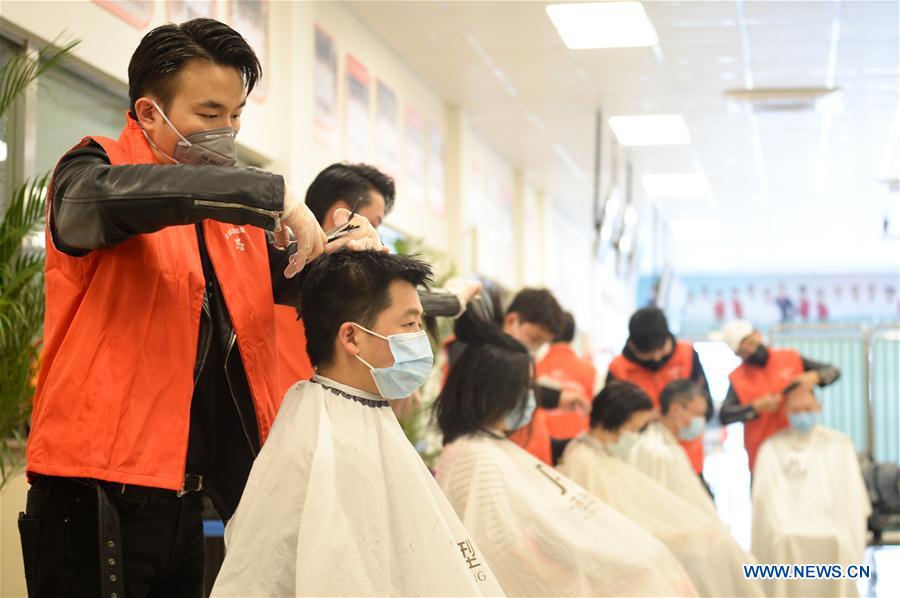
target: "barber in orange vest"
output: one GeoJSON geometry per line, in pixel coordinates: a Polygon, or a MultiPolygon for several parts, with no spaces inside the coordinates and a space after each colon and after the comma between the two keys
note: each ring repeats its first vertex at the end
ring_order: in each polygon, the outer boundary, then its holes
{"type": "Polygon", "coordinates": [[[289,192],[281,176],[236,166],[235,141],[246,99],[261,76],[260,62],[247,42],[231,28],[210,18],[156,27],[142,39],[128,67],[130,108],[119,140],[88,136],[62,157],[55,170],[47,196],[45,344],[27,449],[28,499],[19,523],[29,596],[202,596],[204,573],[201,491],[209,496],[225,520],[235,510],[254,459],[275,417],[278,403],[273,301],[297,305],[300,285],[289,278],[323,250],[380,248],[381,244],[367,219],[355,218],[356,231],[329,245],[309,209],[289,192]],[[288,227],[297,235],[291,244],[288,227]]]}
{"type": "Polygon", "coordinates": [[[723,426],[742,421],[744,425],[744,444],[748,455],[750,471],[754,470],[757,452],[767,438],[788,426],[783,393],[786,388],[797,382],[810,389],[817,385],[823,387],[834,383],[840,376],[839,370],[833,366],[806,359],[794,350],[769,348],[763,342],[762,334],[754,329],[752,324],[743,320],[733,320],[722,329],[722,339],[736,355],[742,359],[742,363],[729,376],[731,384],[720,412],[720,419],[723,426]]]}
{"type": "Polygon", "coordinates": [[[555,341],[544,356],[535,366],[535,374],[539,384],[544,381],[552,381],[560,386],[560,392],[573,394],[582,398],[581,408],[573,410],[551,409],[546,412],[546,425],[551,438],[555,440],[563,440],[570,439],[589,428],[589,416],[592,399],[597,392],[597,373],[592,363],[576,354],[571,344],[574,340],[576,328],[574,317],[570,312],[564,312],[560,331],[555,341]]]}
{"type": "MultiPolygon", "coordinates": [[[[669,330],[667,320],[661,309],[650,307],[635,311],[629,322],[629,338],[621,354],[610,363],[606,384],[616,380],[624,380],[639,385],[651,398],[658,409],[659,398],[663,389],[674,380],[689,379],[699,384],[705,393],[707,402],[706,421],[711,420],[714,410],[706,379],[699,356],[690,343],[677,340],[669,330]]],[[[704,453],[702,433],[689,440],[678,439],[686,451],[695,472],[702,478],[704,453]]]]}

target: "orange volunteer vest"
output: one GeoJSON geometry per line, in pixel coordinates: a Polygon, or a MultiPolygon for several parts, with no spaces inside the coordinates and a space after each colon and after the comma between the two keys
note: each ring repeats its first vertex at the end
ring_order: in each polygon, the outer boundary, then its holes
{"type": "MultiPolygon", "coordinates": [[[[612,360],[609,369],[614,378],[631,382],[642,388],[649,395],[655,406],[659,408],[659,398],[662,391],[670,382],[681,379],[687,379],[691,377],[693,368],[693,347],[689,342],[677,341],[672,356],[661,370],[653,371],[627,359],[624,355],[620,355],[612,360]]],[[[694,469],[698,474],[702,473],[704,456],[703,436],[690,441],[678,440],[685,450],[694,469]]]]}
{"type": "MultiPolygon", "coordinates": [[[[536,378],[548,377],[565,385],[571,385],[575,387],[592,401],[596,375],[596,370],[590,362],[579,357],[568,343],[557,343],[552,345],[546,355],[536,366],[536,378]]],[[[589,415],[575,412],[569,412],[555,409],[546,411],[546,423],[549,436],[559,439],[572,438],[580,433],[589,430],[589,415]]]]}
{"type": "MultiPolygon", "coordinates": [[[[769,356],[765,366],[756,366],[743,363],[728,376],[741,405],[747,405],[764,395],[771,393],[780,395],[793,379],[804,372],[801,355],[793,350],[768,348],[769,356]]],[[[754,469],[756,456],[760,446],[768,437],[789,426],[783,401],[778,409],[772,412],[759,414],[757,418],[744,422],[744,444],[748,455],[750,471],[754,469]]]]}
{"type": "Polygon", "coordinates": [[[305,328],[302,320],[297,319],[297,311],[294,307],[279,305],[275,305],[276,342],[278,358],[278,387],[277,400],[279,404],[286,392],[298,381],[311,379],[315,373],[306,350],[306,343],[305,328]]]}
{"type": "MultiPolygon", "coordinates": [[[[113,247],[73,258],[57,249],[50,234],[51,202],[48,198],[46,237],[46,305],[43,353],[27,450],[27,471],[39,474],[88,478],[175,490],[183,488],[195,363],[205,282],[194,225],[171,226],[155,233],[138,235],[113,247]]],[[[252,396],[261,442],[265,439],[277,411],[277,380],[273,300],[265,234],[261,229],[206,220],[202,223],[209,255],[215,269],[233,325],[252,396]]],[[[158,163],[137,123],[129,117],[118,141],[100,137],[86,137],[81,144],[94,140],[103,147],[113,165],[158,163]]]]}

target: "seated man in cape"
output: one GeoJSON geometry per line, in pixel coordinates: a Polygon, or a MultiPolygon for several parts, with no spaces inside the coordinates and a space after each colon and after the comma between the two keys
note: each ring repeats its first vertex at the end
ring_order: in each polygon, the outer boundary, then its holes
{"type": "Polygon", "coordinates": [[[690,380],[677,380],[668,384],[661,393],[659,402],[661,417],[646,426],[626,455],[627,460],[640,471],[702,511],[715,515],[716,509],[713,500],[694,470],[680,440],[697,438],[703,433],[708,397],[703,387],[690,380]]]}
{"type": "Polygon", "coordinates": [[[226,529],[226,557],[213,590],[213,596],[370,595],[502,595],[491,569],[398,424],[388,401],[406,398],[428,378],[434,357],[421,321],[423,309],[415,288],[431,278],[430,266],[411,257],[367,251],[357,253],[339,252],[311,262],[303,272],[301,311],[307,333],[307,351],[317,374],[311,380],[294,384],[286,394],[268,440],[256,460],[237,511],[226,529]]]}
{"type": "MultiPolygon", "coordinates": [[[[752,548],[761,563],[841,565],[846,575],[849,566],[863,564],[867,542],[867,519],[871,512],[871,505],[852,442],[845,434],[817,424],[821,406],[810,387],[798,382],[787,387],[783,393],[789,427],[768,438],[759,449],[752,485],[753,513],[752,548]]],[[[788,596],[855,596],[859,594],[853,579],[765,579],[769,595],[788,596]]]]}

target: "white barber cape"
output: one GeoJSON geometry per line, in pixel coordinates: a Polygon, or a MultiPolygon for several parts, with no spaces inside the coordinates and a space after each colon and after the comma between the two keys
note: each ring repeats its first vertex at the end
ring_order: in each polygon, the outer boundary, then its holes
{"type": "Polygon", "coordinates": [[[596,439],[589,434],[583,433],[570,442],[565,451],[560,471],[644,529],[666,545],[681,563],[701,596],[764,596],[760,583],[745,578],[742,566],[756,561],[735,542],[728,529],[713,514],[692,505],[621,459],[613,455],[596,439]]]}
{"type": "MultiPolygon", "coordinates": [[[[752,549],[762,564],[841,564],[846,572],[847,565],[865,563],[864,556],[867,540],[867,519],[871,512],[871,505],[852,442],[848,437],[834,430],[818,426],[806,434],[788,428],[774,435],[763,443],[758,453],[753,480],[753,512],[752,549]]],[[[771,593],[781,596],[858,596],[854,580],[807,580],[769,580],[767,584],[771,593]]]]}
{"type": "Polygon", "coordinates": [[[695,596],[695,590],[687,574],[667,548],[635,524],[509,440],[485,434],[475,434],[458,439],[445,447],[436,467],[437,480],[472,536],[484,552],[504,591],[514,596],[695,596]]]}
{"type": "Polygon", "coordinates": [[[639,470],[691,504],[711,514],[716,514],[715,504],[694,470],[683,448],[674,435],[660,422],[656,421],[647,426],[628,455],[628,461],[639,470]]]}
{"type": "Polygon", "coordinates": [[[400,427],[387,400],[318,376],[313,381],[296,383],[286,394],[270,435],[254,464],[238,508],[225,532],[226,556],[213,589],[212,596],[436,595],[445,596],[503,595],[489,566],[400,427]]]}

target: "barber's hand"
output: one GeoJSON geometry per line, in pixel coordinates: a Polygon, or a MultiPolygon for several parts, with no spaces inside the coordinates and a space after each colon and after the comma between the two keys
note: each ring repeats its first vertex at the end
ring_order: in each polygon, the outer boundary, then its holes
{"type": "Polygon", "coordinates": [[[798,382],[808,389],[811,390],[822,381],[817,371],[811,370],[798,375],[792,382],[798,382]]]}
{"type": "Polygon", "coordinates": [[[467,304],[481,293],[483,289],[482,282],[475,280],[469,280],[461,278],[450,278],[443,286],[444,289],[455,295],[460,305],[460,311],[455,317],[459,317],[465,312],[467,304]]]}
{"type": "Polygon", "coordinates": [[[284,272],[285,277],[291,278],[301,271],[306,264],[323,253],[326,241],[325,235],[315,217],[303,201],[293,193],[289,187],[285,184],[284,207],[282,217],[282,230],[274,233],[276,247],[287,248],[291,242],[291,233],[293,233],[296,243],[296,252],[289,258],[289,263],[284,272]]]}
{"type": "Polygon", "coordinates": [[[579,388],[572,387],[564,385],[561,391],[559,403],[559,409],[564,411],[575,412],[582,414],[586,414],[590,413],[591,407],[591,402],[579,388]]]}
{"type": "MultiPolygon", "coordinates": [[[[325,245],[325,253],[332,253],[344,248],[354,251],[374,250],[388,252],[387,248],[383,246],[374,228],[366,217],[356,214],[350,223],[358,228],[325,245]]],[[[334,214],[334,220],[335,226],[340,226],[349,222],[351,212],[344,208],[338,208],[334,214]]]]}
{"type": "Polygon", "coordinates": [[[772,393],[769,393],[757,399],[750,404],[758,413],[766,413],[776,411],[782,401],[779,396],[772,393]]]}

